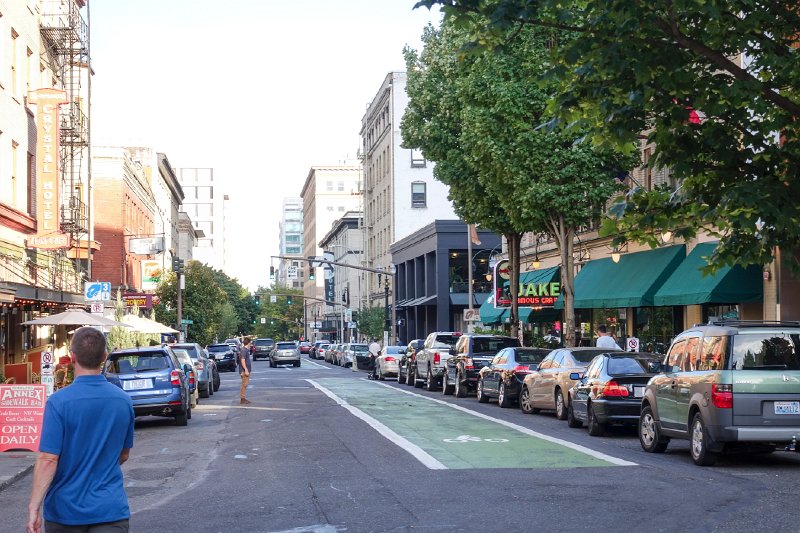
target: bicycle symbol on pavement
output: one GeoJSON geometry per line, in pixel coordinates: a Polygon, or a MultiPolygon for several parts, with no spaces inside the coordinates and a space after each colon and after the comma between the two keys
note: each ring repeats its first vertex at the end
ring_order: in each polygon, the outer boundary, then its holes
{"type": "Polygon", "coordinates": [[[508,439],[500,438],[488,438],[484,439],[480,437],[467,435],[461,435],[457,437],[450,439],[443,439],[444,442],[453,443],[481,442],[496,443],[501,443],[508,442],[508,439]]]}

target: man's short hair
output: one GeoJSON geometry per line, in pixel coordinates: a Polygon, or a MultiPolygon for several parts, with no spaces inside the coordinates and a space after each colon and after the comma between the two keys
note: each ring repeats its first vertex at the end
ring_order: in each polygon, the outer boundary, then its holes
{"type": "Polygon", "coordinates": [[[102,332],[92,327],[80,327],[74,334],[70,346],[70,351],[75,354],[75,359],[81,367],[89,369],[95,369],[100,368],[105,358],[106,352],[106,341],[102,332]]]}
{"type": "Polygon", "coordinates": [[[601,333],[607,333],[607,326],[602,324],[597,326],[597,331],[601,333]]]}
{"type": "Polygon", "coordinates": [[[243,338],[243,344],[246,346],[250,344],[251,342],[251,337],[249,336],[247,336],[243,338]]]}

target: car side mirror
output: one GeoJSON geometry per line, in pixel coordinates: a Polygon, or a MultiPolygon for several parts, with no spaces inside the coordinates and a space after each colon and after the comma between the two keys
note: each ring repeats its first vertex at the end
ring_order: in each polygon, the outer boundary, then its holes
{"type": "Polygon", "coordinates": [[[579,380],[583,378],[583,373],[579,372],[574,372],[570,373],[570,379],[575,381],[579,380]]]}
{"type": "Polygon", "coordinates": [[[184,364],[183,367],[184,372],[188,373],[193,371],[194,370],[192,366],[187,363],[188,364],[184,364]]]}

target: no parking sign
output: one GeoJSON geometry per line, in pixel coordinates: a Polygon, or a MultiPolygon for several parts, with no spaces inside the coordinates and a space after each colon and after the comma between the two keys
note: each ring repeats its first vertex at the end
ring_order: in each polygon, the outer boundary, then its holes
{"type": "Polygon", "coordinates": [[[634,352],[638,352],[640,344],[639,343],[639,339],[634,337],[629,337],[626,343],[626,345],[627,351],[634,352]]]}

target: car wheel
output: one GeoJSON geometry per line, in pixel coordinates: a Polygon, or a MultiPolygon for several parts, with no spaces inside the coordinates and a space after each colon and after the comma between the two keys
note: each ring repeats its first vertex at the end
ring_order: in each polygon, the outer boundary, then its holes
{"type": "Polygon", "coordinates": [[[214,382],[214,392],[216,392],[219,390],[221,383],[221,382],[218,373],[214,382]]]}
{"type": "Polygon", "coordinates": [[[416,382],[415,378],[416,374],[413,368],[409,368],[407,369],[406,380],[406,384],[409,386],[415,386],[416,382]]]}
{"type": "Polygon", "coordinates": [[[377,380],[384,381],[385,381],[385,377],[382,373],[382,371],[379,364],[376,368],[376,374],[377,380]]]}
{"type": "Polygon", "coordinates": [[[456,397],[461,398],[466,397],[468,392],[468,388],[464,379],[463,378],[463,374],[457,372],[456,376],[455,389],[454,393],[456,397]]]}
{"type": "Polygon", "coordinates": [[[209,396],[213,396],[215,390],[214,387],[214,383],[213,376],[212,374],[212,378],[209,380],[207,388],[209,395],[209,396]]]}
{"type": "Polygon", "coordinates": [[[573,404],[574,403],[570,402],[567,411],[567,423],[570,428],[581,428],[583,425],[582,421],[575,418],[573,404]]]}
{"type": "Polygon", "coordinates": [[[499,388],[498,405],[502,408],[506,408],[511,407],[512,402],[507,392],[505,383],[501,383],[499,388]]]}
{"type": "Polygon", "coordinates": [[[188,420],[190,416],[190,409],[187,409],[187,411],[183,413],[181,413],[175,416],[175,425],[178,426],[187,426],[188,424],[188,420]]]}
{"type": "Polygon", "coordinates": [[[692,421],[690,433],[690,451],[695,464],[702,466],[710,466],[714,464],[718,458],[719,454],[709,450],[713,442],[705,426],[700,413],[698,411],[695,415],[692,421]]]}
{"type": "Polygon", "coordinates": [[[443,376],[442,391],[443,395],[453,395],[455,386],[449,383],[449,372],[445,371],[443,376]]]}
{"type": "Polygon", "coordinates": [[[425,382],[421,380],[418,375],[418,372],[414,371],[414,378],[413,383],[415,388],[423,388],[425,382]]]}
{"type": "Polygon", "coordinates": [[[269,365],[270,368],[275,368],[276,366],[277,365],[273,362],[275,361],[270,360],[269,365]]]}
{"type": "Polygon", "coordinates": [[[425,384],[425,389],[429,391],[434,391],[436,387],[436,384],[432,369],[429,368],[427,378],[425,384]]]}
{"type": "Polygon", "coordinates": [[[605,429],[605,425],[599,422],[593,408],[592,404],[588,402],[587,407],[587,427],[589,435],[594,436],[600,436],[604,433],[605,429]]]}
{"type": "Polygon", "coordinates": [[[293,366],[296,368],[301,366],[301,365],[300,361],[298,361],[293,364],[293,366]]]}
{"type": "Polygon", "coordinates": [[[659,429],[654,417],[651,406],[647,405],[642,409],[639,420],[638,427],[638,433],[640,444],[645,452],[652,453],[663,453],[667,448],[670,439],[662,437],[659,429]]]}
{"type": "Polygon", "coordinates": [[[484,383],[483,379],[479,379],[477,387],[477,399],[479,403],[488,403],[489,399],[485,392],[484,387],[484,383]]]}
{"type": "Polygon", "coordinates": [[[205,391],[200,391],[200,397],[203,398],[207,398],[210,396],[210,392],[209,391],[211,387],[209,386],[211,385],[207,385],[205,391]]]}
{"type": "Polygon", "coordinates": [[[562,393],[561,393],[560,389],[556,389],[555,394],[555,398],[556,416],[558,420],[566,420],[567,413],[566,410],[566,406],[564,402],[562,393]]]}
{"type": "Polygon", "coordinates": [[[530,414],[535,414],[541,411],[540,409],[534,407],[530,392],[527,386],[523,386],[520,395],[519,402],[520,408],[523,413],[530,414]]]}

